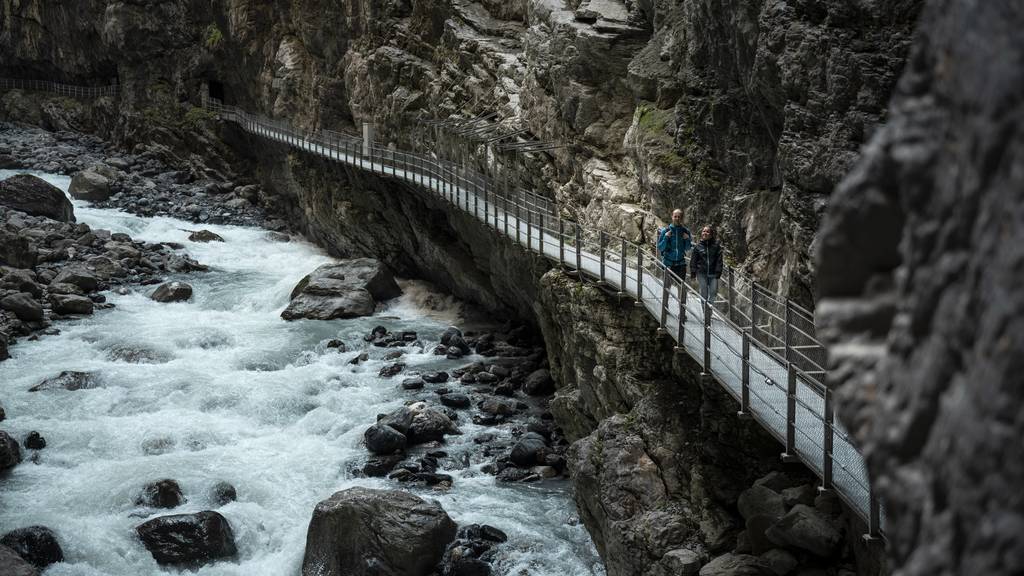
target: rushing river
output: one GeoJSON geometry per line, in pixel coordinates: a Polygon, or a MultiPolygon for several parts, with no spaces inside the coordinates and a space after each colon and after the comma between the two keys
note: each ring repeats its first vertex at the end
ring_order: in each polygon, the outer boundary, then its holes
{"type": "MultiPolygon", "coordinates": [[[[134,534],[134,527],[144,521],[133,501],[145,483],[169,477],[178,480],[188,502],[164,514],[216,509],[229,520],[237,540],[238,558],[198,568],[196,575],[299,575],[308,523],[315,504],[338,490],[357,485],[396,489],[392,480],[358,478],[354,473],[368,457],[361,436],[377,415],[403,405],[399,378],[379,379],[384,349],[370,349],[370,360],[356,367],[347,363],[364,345],[361,338],[375,325],[418,332],[428,353],[409,352],[403,359],[409,370],[450,369],[466,364],[428,354],[455,314],[428,311],[411,296],[402,296],[373,317],[352,320],[283,322],[279,317],[297,280],[331,258],[307,242],[274,243],[262,230],[225,226],[202,226],[224,237],[225,243],[196,244],[185,239],[195,224],[168,218],[143,218],[74,201],[77,221],[151,242],[172,241],[187,245],[189,254],[212,271],[169,278],[190,282],[196,291],[188,303],[160,304],[147,298],[151,286],[105,295],[116,307],[83,319],[57,324],[62,333],[12,347],[12,358],[0,364],[0,397],[9,417],[0,426],[21,441],[30,430],[39,430],[49,443],[34,463],[27,459],[0,480],[0,534],[27,525],[45,525],[57,532],[66,560],[47,569],[46,576],[142,575],[178,572],[159,567],[134,534]],[[99,373],[101,386],[89,390],[27,392],[31,386],[66,369],[99,373]],[[155,353],[157,363],[131,363],[109,359],[109,350],[122,346],[140,347],[155,353]],[[220,480],[236,486],[239,500],[217,508],[207,493],[220,480]],[[352,352],[325,351],[324,340],[340,337],[352,352]]],[[[478,471],[483,462],[475,462],[463,470],[438,470],[456,477],[451,491],[415,490],[420,496],[437,499],[458,524],[491,523],[510,535],[495,564],[496,575],[604,575],[585,529],[577,521],[565,481],[507,486],[478,471]]],[[[449,439],[448,453],[468,452],[474,434],[484,432],[463,412],[458,423],[465,434],[449,439]]],[[[69,178],[45,175],[46,179],[66,191],[69,178]]],[[[16,173],[0,170],[0,180],[16,173]]]]}

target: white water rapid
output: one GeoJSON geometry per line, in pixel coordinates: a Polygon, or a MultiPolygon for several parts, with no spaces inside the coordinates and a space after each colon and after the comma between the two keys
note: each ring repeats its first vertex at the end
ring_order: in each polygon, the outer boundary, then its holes
{"type": "MultiPolygon", "coordinates": [[[[370,360],[356,367],[346,363],[367,345],[361,339],[375,325],[418,332],[428,353],[409,352],[403,359],[409,369],[453,369],[466,363],[428,354],[447,322],[417,305],[423,299],[403,296],[373,317],[353,320],[284,322],[279,316],[296,281],[330,258],[311,244],[274,242],[261,230],[227,226],[201,226],[222,236],[226,243],[188,243],[186,230],[198,225],[169,218],[143,218],[75,201],[76,219],[93,227],[128,233],[134,240],[179,242],[211,272],[169,277],[189,282],[195,289],[191,302],[162,305],[146,297],[153,287],[136,287],[129,294],[106,293],[116,307],[83,319],[56,324],[62,333],[12,347],[12,358],[0,364],[0,397],[9,418],[0,427],[20,441],[32,430],[39,430],[49,443],[34,462],[27,459],[0,480],[0,534],[27,525],[45,525],[57,532],[66,562],[50,566],[45,576],[151,575],[179,572],[158,566],[135,535],[133,528],[144,521],[134,500],[144,484],[167,477],[178,481],[188,502],[155,515],[216,509],[230,521],[239,548],[237,558],[197,568],[196,575],[297,576],[300,572],[307,526],[315,504],[338,490],[357,485],[402,489],[394,481],[354,477],[367,456],[361,436],[377,415],[402,406],[400,378],[378,378],[385,349],[369,348],[370,360]],[[65,370],[97,372],[102,385],[91,390],[27,392],[30,387],[65,370]],[[121,345],[151,350],[157,363],[131,363],[109,359],[110,350],[121,345]],[[217,508],[207,494],[219,480],[236,486],[239,500],[217,508]],[[326,338],[342,338],[351,352],[337,353],[322,346],[326,338]]],[[[456,478],[451,491],[413,490],[422,497],[438,499],[457,524],[488,523],[509,534],[494,566],[497,575],[566,576],[605,574],[584,528],[574,520],[575,510],[563,480],[529,485],[503,485],[479,471],[482,461],[460,470],[439,470],[456,478]]],[[[468,453],[473,437],[482,431],[463,410],[458,423],[465,435],[452,438],[445,450],[451,454],[468,453]]],[[[40,175],[66,191],[69,178],[40,175]]],[[[16,173],[0,170],[0,180],[16,173]]]]}

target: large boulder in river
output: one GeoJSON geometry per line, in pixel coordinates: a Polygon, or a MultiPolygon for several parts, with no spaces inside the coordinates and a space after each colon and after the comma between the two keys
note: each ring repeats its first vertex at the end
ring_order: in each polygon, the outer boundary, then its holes
{"type": "Polygon", "coordinates": [[[16,293],[0,299],[0,309],[11,311],[22,321],[42,321],[44,314],[42,305],[33,298],[31,294],[22,292],[16,293]]]}
{"type": "Polygon", "coordinates": [[[223,238],[217,234],[208,230],[205,229],[193,232],[189,235],[188,240],[194,242],[202,243],[215,242],[224,242],[223,238]]]}
{"type": "Polygon", "coordinates": [[[456,536],[456,525],[438,503],[426,501],[406,492],[355,487],[338,492],[316,506],[308,529],[302,576],[427,576],[439,562],[447,546],[456,536]]]}
{"type": "Polygon", "coordinates": [[[72,294],[54,294],[49,294],[49,299],[53,312],[62,315],[91,315],[94,310],[94,304],[92,300],[86,297],[72,294]]]}
{"type": "Polygon", "coordinates": [[[301,318],[327,320],[339,318],[354,318],[373,314],[376,302],[387,300],[401,295],[401,290],[386,267],[375,259],[359,258],[321,266],[298,283],[291,295],[291,302],[281,315],[287,321],[301,318]]]}
{"type": "Polygon", "coordinates": [[[237,551],[232,530],[227,520],[217,512],[205,511],[197,513],[163,516],[152,519],[136,527],[137,534],[157,562],[161,564],[204,564],[220,558],[233,557],[237,551]]]}
{"type": "Polygon", "coordinates": [[[189,284],[183,282],[173,281],[161,285],[151,294],[150,298],[155,301],[164,303],[186,301],[191,298],[193,290],[189,284]]]}
{"type": "Polygon", "coordinates": [[[62,371],[59,375],[45,379],[38,384],[29,389],[30,392],[35,392],[47,390],[64,389],[71,391],[95,388],[98,384],[97,378],[94,373],[71,371],[62,371]]]}
{"type": "Polygon", "coordinates": [[[0,545],[0,574],[7,576],[38,576],[39,572],[34,566],[25,560],[13,550],[6,546],[0,545]]]}
{"type": "Polygon", "coordinates": [[[13,530],[0,538],[0,544],[13,550],[27,561],[36,567],[42,569],[52,564],[63,561],[64,557],[63,552],[52,530],[43,526],[30,526],[13,530]]]}
{"type": "Polygon", "coordinates": [[[17,175],[0,182],[0,205],[35,216],[41,216],[63,222],[74,222],[75,218],[72,205],[63,192],[59,189],[38,177],[30,175],[17,175]]]}
{"type": "Polygon", "coordinates": [[[19,445],[17,440],[4,431],[0,431],[0,472],[14,466],[21,462],[21,454],[19,445]]]}
{"type": "Polygon", "coordinates": [[[388,455],[403,450],[407,444],[407,439],[405,435],[397,430],[389,426],[377,423],[367,429],[364,433],[364,441],[368,449],[375,454],[382,455],[388,455]]]}
{"type": "Polygon", "coordinates": [[[69,188],[69,193],[72,197],[77,199],[95,202],[107,200],[111,194],[109,178],[95,170],[90,168],[76,173],[72,178],[69,188]]]}

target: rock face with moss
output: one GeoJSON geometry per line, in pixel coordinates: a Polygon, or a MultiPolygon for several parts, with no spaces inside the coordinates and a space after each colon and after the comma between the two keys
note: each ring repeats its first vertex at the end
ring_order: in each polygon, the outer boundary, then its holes
{"type": "MultiPolygon", "coordinates": [[[[200,128],[210,119],[196,109],[204,86],[216,97],[295,123],[304,129],[350,129],[367,120],[378,124],[383,139],[411,146],[413,117],[498,113],[494,121],[508,130],[525,130],[524,136],[564,143],[568,147],[541,154],[497,159],[519,169],[520,180],[558,200],[564,214],[638,241],[651,241],[655,227],[673,207],[684,207],[688,223],[720,223],[731,258],[769,285],[811,302],[813,269],[807,254],[829,192],[856,157],[858,148],[884,119],[885,105],[902,63],[921,0],[900,0],[882,3],[685,0],[681,2],[601,0],[498,2],[372,2],[368,0],[216,3],[182,0],[144,6],[129,2],[90,2],[73,8],[39,0],[1,2],[0,24],[12,33],[0,39],[0,75],[30,74],[80,82],[121,81],[120,119],[103,125],[126,144],[157,138],[184,157],[191,146],[212,158],[233,156],[200,128]]],[[[32,113],[23,96],[8,96],[7,117],[32,113]]]]}
{"type": "Polygon", "coordinates": [[[933,2],[924,15],[912,58],[891,106],[891,121],[866,148],[864,158],[838,189],[824,226],[819,261],[822,302],[818,315],[832,342],[834,385],[844,394],[840,416],[866,450],[869,472],[887,505],[887,525],[893,562],[900,574],[1017,574],[1024,570],[1024,504],[1018,487],[1024,478],[1024,421],[1021,417],[1024,332],[1020,286],[1024,264],[1024,145],[1024,70],[1018,64],[1024,56],[1024,14],[1018,5],[946,0],[933,2]],[[859,233],[868,225],[872,234],[859,233]]]}

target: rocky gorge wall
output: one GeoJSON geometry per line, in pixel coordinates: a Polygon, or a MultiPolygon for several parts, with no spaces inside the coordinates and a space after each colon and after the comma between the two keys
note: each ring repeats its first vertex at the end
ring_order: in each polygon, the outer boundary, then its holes
{"type": "Polygon", "coordinates": [[[840,416],[865,450],[871,479],[888,505],[887,526],[897,575],[1024,573],[1024,503],[1019,488],[1024,472],[1021,370],[1024,329],[1019,285],[1024,277],[1024,194],[1024,67],[1023,8],[1019,3],[940,0],[928,5],[907,69],[892,103],[890,123],[869,143],[862,160],[838,188],[824,227],[818,256],[822,296],[817,322],[832,342],[833,384],[843,396],[840,416]]]}

